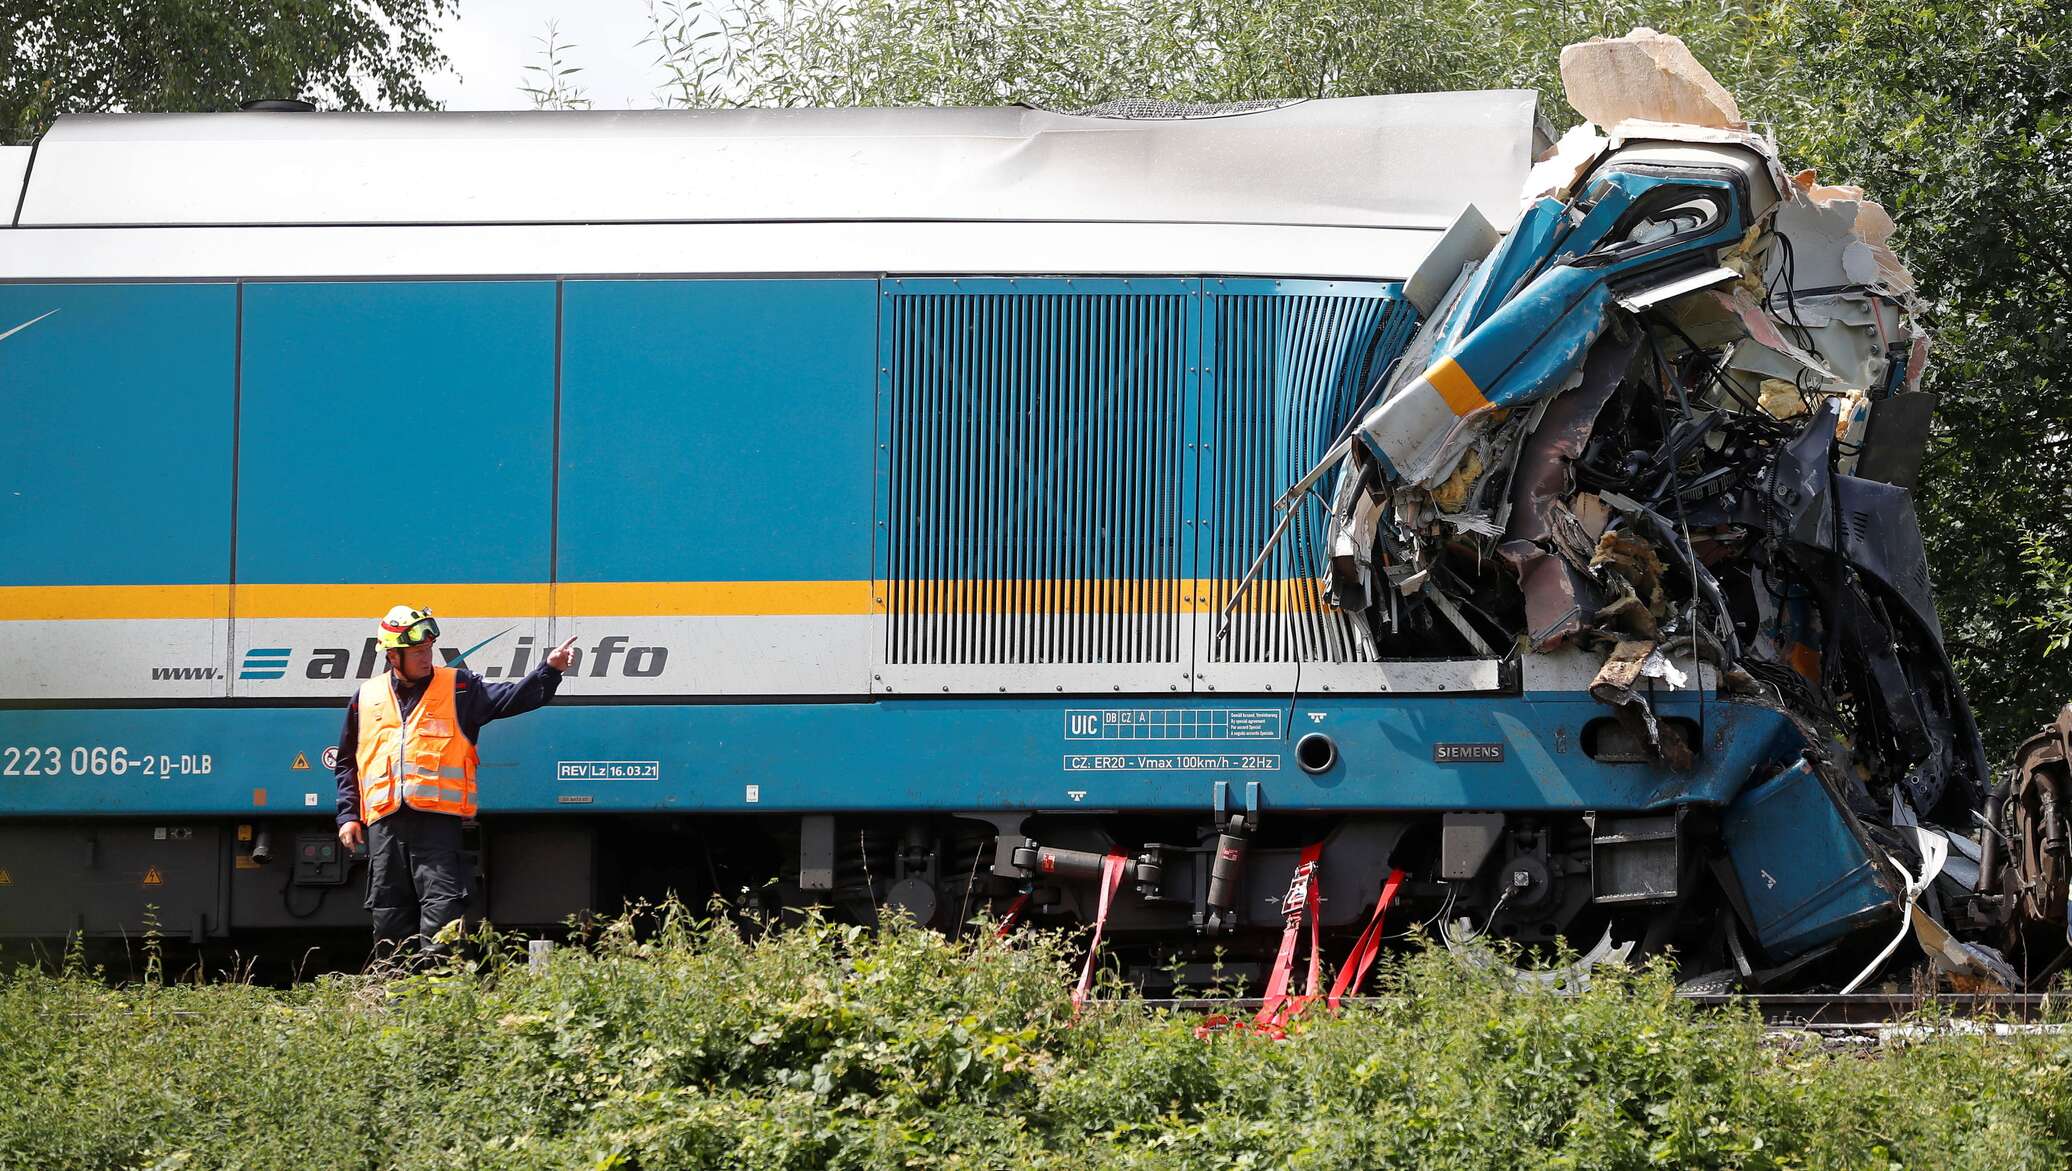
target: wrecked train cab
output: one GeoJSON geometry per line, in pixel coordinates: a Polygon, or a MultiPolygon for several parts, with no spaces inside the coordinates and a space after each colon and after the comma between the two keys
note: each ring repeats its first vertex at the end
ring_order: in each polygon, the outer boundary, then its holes
{"type": "Polygon", "coordinates": [[[509,679],[571,632],[583,653],[554,706],[484,735],[476,911],[527,929],[665,890],[965,928],[980,910],[1102,926],[1135,977],[1271,976],[1293,916],[1350,937],[1379,915],[1543,946],[1565,936],[1599,960],[1677,946],[1690,965],[1766,976],[1867,948],[1906,901],[1962,929],[1967,816],[1984,779],[1976,738],[1942,652],[1907,490],[1925,428],[1921,339],[1873,204],[1783,173],[1771,144],[1735,126],[1603,119],[1552,144],[1538,135],[1534,95],[1512,91],[1188,108],[353,115],[271,113],[63,118],[35,151],[0,150],[16,223],[0,250],[0,383],[30,436],[96,435],[92,454],[57,439],[7,449],[35,497],[0,497],[16,558],[0,574],[0,938],[135,935],[145,915],[204,946],[364,928],[356,862],[335,852],[325,759],[345,696],[376,668],[366,625],[397,599],[432,606],[469,667],[509,679]],[[499,505],[443,534],[437,565],[410,548],[369,548],[337,489],[376,472],[307,458],[402,414],[494,465],[499,505]],[[150,494],[108,497],[138,466],[156,469],[150,494]]]}
{"type": "MultiPolygon", "coordinates": [[[[1631,759],[1710,782],[1676,804],[1686,850],[1666,886],[1685,891],[1702,863],[1720,904],[1709,933],[1657,922],[1649,930],[1752,981],[1801,978],[1871,924],[1912,925],[1940,964],[2011,985],[2012,972],[1991,949],[1931,944],[1997,920],[1971,821],[1985,793],[1984,753],[1942,643],[1909,487],[1918,471],[1932,399],[1918,390],[1927,340],[1912,318],[1911,280],[1883,242],[1892,225],[1860,192],[1785,174],[1773,144],[1736,124],[1674,125],[1625,117],[1605,136],[1578,126],[1536,168],[1519,221],[1500,238],[1469,214],[1408,284],[1438,293],[1401,362],[1324,460],[1281,503],[1329,485],[1329,599],[1379,643],[1446,626],[1471,646],[1518,648],[1529,681],[1555,661],[1599,662],[1586,693],[1613,713],[1586,750],[1598,756],[1609,735],[1631,759]],[[1783,721],[1751,774],[1717,776],[1723,729],[1783,721]],[[1696,719],[1663,703],[1689,680],[1700,700],[1696,719]]],[[[1570,96],[1585,113],[1619,98],[1590,88],[1588,58],[1652,38],[1644,29],[1625,41],[1575,46],[1583,77],[1570,96]]],[[[1618,851],[1609,874],[1593,866],[1592,889],[1622,898],[1618,851]]]]}

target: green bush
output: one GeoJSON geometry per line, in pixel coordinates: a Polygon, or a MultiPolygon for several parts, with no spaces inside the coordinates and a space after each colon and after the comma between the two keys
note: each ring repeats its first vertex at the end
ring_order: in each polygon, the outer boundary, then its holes
{"type": "Polygon", "coordinates": [[[1748,1012],[1701,1012],[1678,1000],[1666,970],[1611,974],[1573,997],[1520,989],[1434,950],[1385,965],[1379,998],[1335,1018],[1317,1012],[1279,1042],[1237,1032],[1197,1039],[1195,1016],[1157,1011],[1113,989],[1075,1021],[1065,942],[1029,933],[1009,946],[896,928],[875,935],[819,922],[750,940],[732,925],[665,907],[639,938],[627,920],[532,972],[511,942],[484,936],[474,960],[412,975],[332,977],[283,991],[239,983],[110,985],[86,973],[15,970],[0,986],[0,1167],[1075,1167],[2062,1167],[2072,1162],[2072,1042],[2049,1034],[2002,1038],[1945,1035],[1848,1053],[1773,1041],[1748,1012]]]}

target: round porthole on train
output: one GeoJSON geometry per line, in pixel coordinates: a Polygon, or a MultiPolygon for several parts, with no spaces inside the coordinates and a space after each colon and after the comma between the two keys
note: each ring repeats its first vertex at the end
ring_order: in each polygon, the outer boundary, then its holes
{"type": "Polygon", "coordinates": [[[1331,768],[1338,760],[1338,753],[1334,739],[1325,734],[1313,732],[1304,736],[1297,742],[1295,753],[1297,765],[1312,775],[1322,774],[1331,768]]]}

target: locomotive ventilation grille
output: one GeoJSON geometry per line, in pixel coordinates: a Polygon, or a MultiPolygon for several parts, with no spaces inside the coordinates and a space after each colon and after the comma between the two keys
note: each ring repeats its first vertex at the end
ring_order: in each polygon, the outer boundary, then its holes
{"type": "MultiPolygon", "coordinates": [[[[1228,293],[1208,296],[1209,369],[1204,379],[1206,450],[1199,475],[1207,531],[1200,556],[1200,593],[1207,618],[1196,656],[1206,663],[1373,662],[1372,642],[1356,638],[1352,620],[1323,600],[1328,510],[1315,493],[1305,499],[1256,580],[1244,590],[1226,629],[1219,618],[1280,517],[1270,505],[1322,457],[1376,376],[1407,343],[1415,317],[1405,301],[1376,297],[1228,293]]],[[[1328,478],[1317,487],[1326,494],[1333,486],[1328,478]]]]}
{"type": "Polygon", "coordinates": [[[1408,339],[1413,311],[1379,286],[1354,286],[1350,292],[1282,292],[1269,280],[888,280],[881,334],[881,588],[887,665],[1170,665],[1176,679],[1194,662],[1362,661],[1347,623],[1321,601],[1323,508],[1309,503],[1218,642],[1215,617],[1276,522],[1271,502],[1322,454],[1375,375],[1408,339]]]}

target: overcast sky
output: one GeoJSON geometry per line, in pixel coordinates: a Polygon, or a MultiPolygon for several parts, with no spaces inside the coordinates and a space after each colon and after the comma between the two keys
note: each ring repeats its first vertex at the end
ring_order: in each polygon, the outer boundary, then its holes
{"type": "Polygon", "coordinates": [[[450,19],[438,41],[453,63],[453,71],[427,79],[428,94],[455,110],[524,109],[532,103],[519,89],[539,76],[523,72],[526,65],[540,63],[540,41],[550,20],[556,23],[558,41],[575,46],[564,54],[564,63],[583,67],[570,80],[585,90],[597,109],[650,108],[658,104],[653,91],[665,76],[653,66],[655,47],[639,43],[649,30],[647,0],[463,0],[457,19],[450,19]]]}

